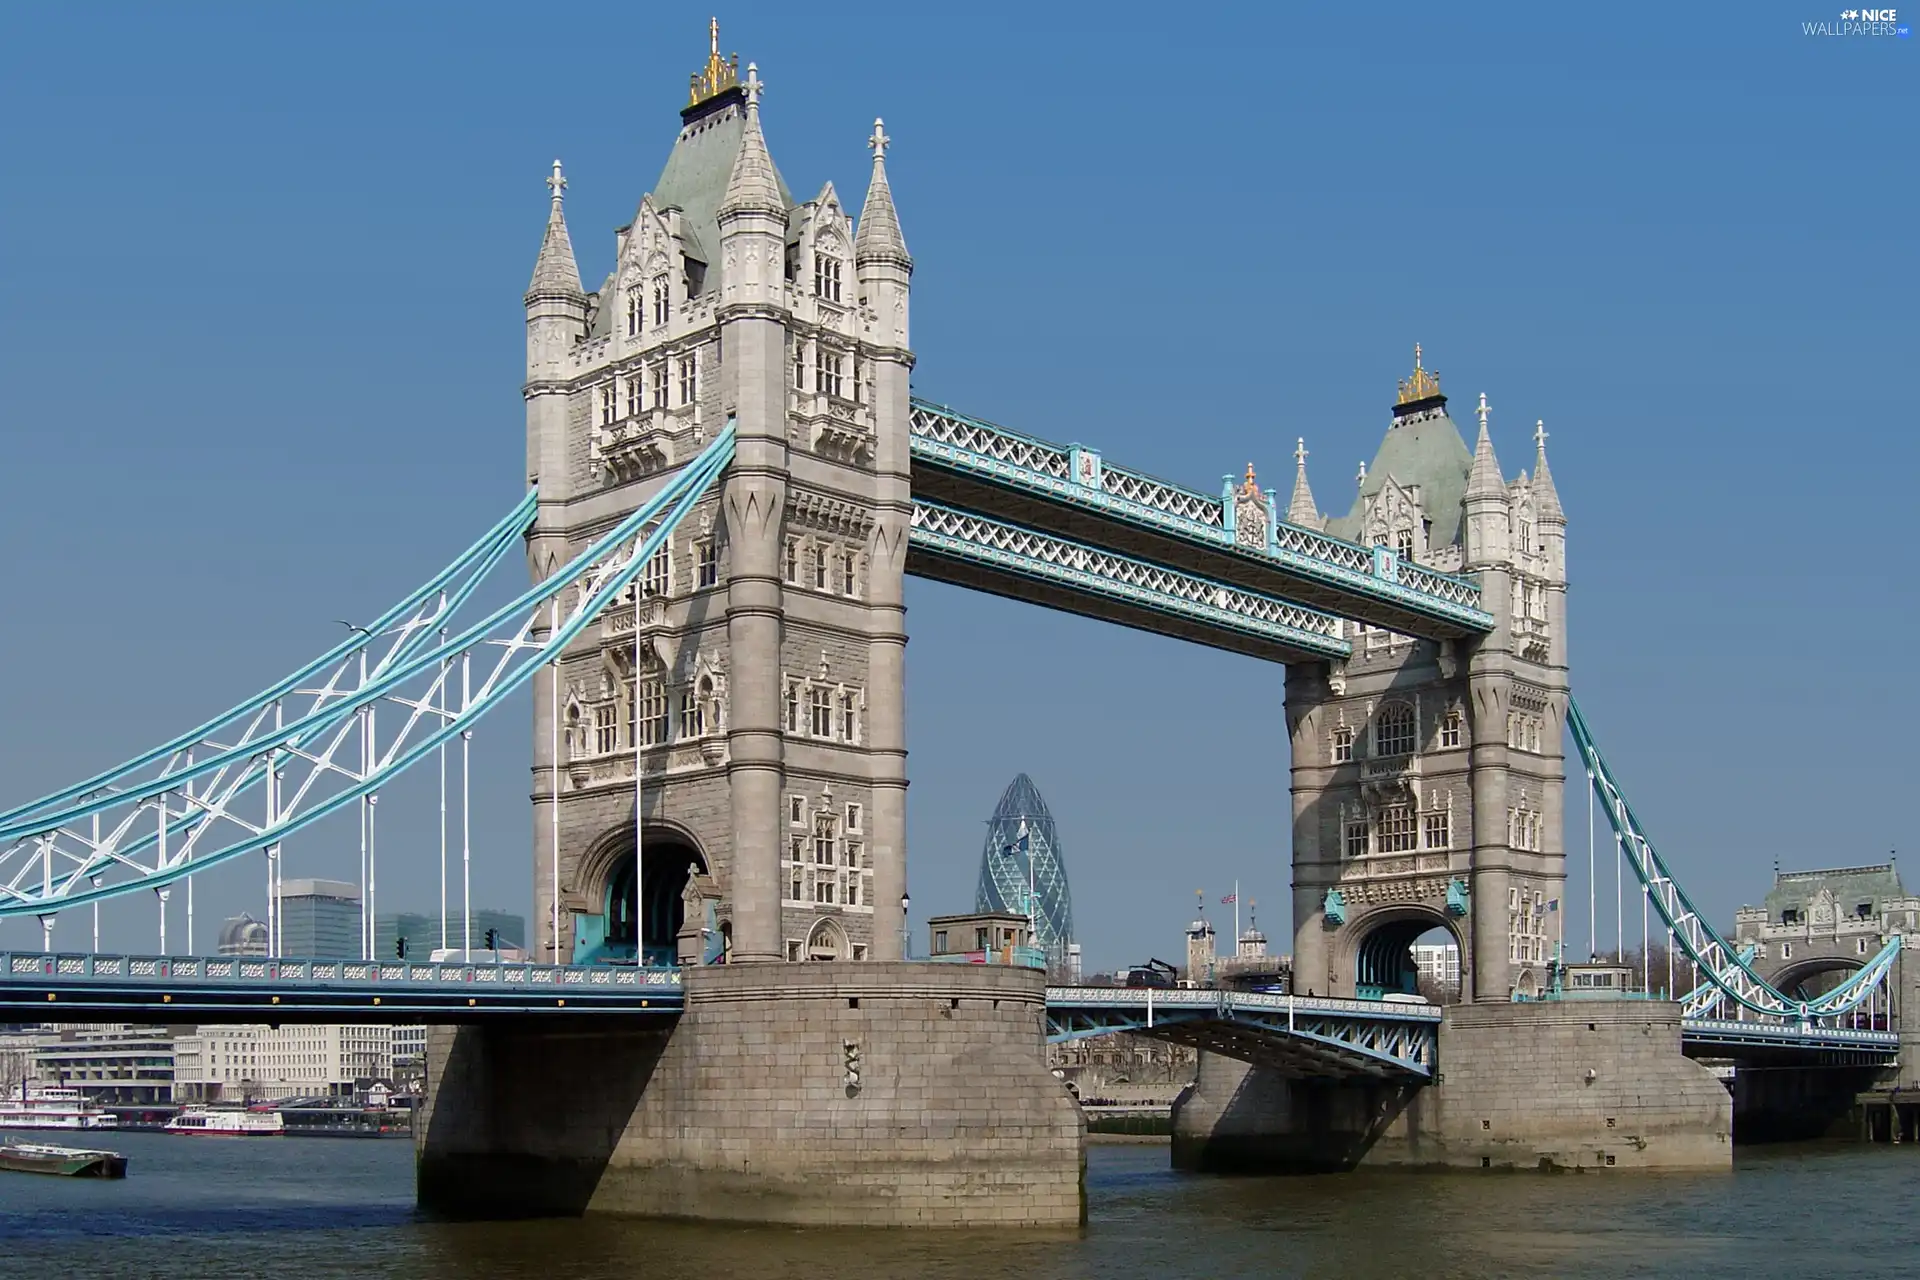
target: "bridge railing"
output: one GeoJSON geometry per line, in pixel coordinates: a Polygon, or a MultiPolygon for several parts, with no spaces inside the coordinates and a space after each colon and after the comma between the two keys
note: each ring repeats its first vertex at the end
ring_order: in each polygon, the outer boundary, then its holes
{"type": "Polygon", "coordinates": [[[470,985],[495,988],[610,989],[658,989],[677,993],[683,985],[679,969],[664,967],[554,965],[525,962],[472,963],[448,960],[429,962],[140,955],[0,952],[0,981],[39,987],[51,984],[104,987],[149,986],[257,986],[264,991],[293,986],[366,985],[435,986],[470,985]]]}
{"type": "Polygon", "coordinates": [[[1342,1014],[1401,1021],[1439,1023],[1444,1012],[1437,1006],[1366,1000],[1240,991],[1222,988],[1050,987],[1046,990],[1049,1007],[1096,1007],[1133,1009],[1208,1010],[1226,1013],[1237,1009],[1267,1013],[1342,1014]]]}

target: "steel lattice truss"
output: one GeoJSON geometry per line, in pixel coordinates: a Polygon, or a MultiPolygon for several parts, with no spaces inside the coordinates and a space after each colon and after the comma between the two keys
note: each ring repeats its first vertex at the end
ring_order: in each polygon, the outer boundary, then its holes
{"type": "Polygon", "coordinates": [[[162,891],[186,876],[257,850],[274,851],[285,838],[368,795],[472,725],[557,655],[627,588],[732,458],[731,425],[654,497],[537,586],[487,615],[465,623],[460,609],[529,527],[535,498],[531,494],[466,554],[355,638],[219,718],[111,771],[0,815],[0,917],[40,915],[142,889],[162,891]]]}
{"type": "Polygon", "coordinates": [[[1286,1075],[1307,1078],[1369,1077],[1427,1082],[1435,1076],[1438,1027],[1442,1016],[1438,1008],[1224,990],[1048,987],[1047,1030],[1049,1041],[1063,1041],[1124,1031],[1171,1040],[1270,1067],[1286,1075]]]}
{"type": "Polygon", "coordinates": [[[1846,1017],[1875,995],[1886,993],[1903,943],[1897,935],[1845,982],[1816,998],[1798,999],[1778,990],[1753,968],[1754,949],[1736,951],[1703,918],[1673,876],[1644,831],[1600,751],[1577,705],[1569,701],[1568,723],[1596,794],[1615,834],[1619,848],[1660,917],[1704,976],[1702,984],[1682,999],[1683,1018],[1711,1020],[1731,1012],[1743,1021],[1749,1013],[1761,1020],[1793,1024],[1806,1030],[1843,1029],[1846,1017]]]}
{"type": "Polygon", "coordinates": [[[1271,549],[1238,543],[1227,521],[1227,500],[1223,495],[1202,493],[1101,460],[1077,478],[1073,467],[1076,449],[1043,441],[917,398],[910,408],[911,452],[916,462],[962,473],[1054,503],[1093,510],[1194,543],[1256,556],[1276,563],[1306,579],[1465,628],[1469,632],[1490,630],[1493,619],[1481,609],[1481,588],[1472,580],[1397,561],[1385,577],[1375,549],[1279,520],[1271,549]]]}
{"type": "Polygon", "coordinates": [[[1351,655],[1351,646],[1340,638],[1340,619],[1300,605],[936,503],[915,500],[909,541],[917,548],[956,560],[985,566],[1088,595],[1099,596],[1210,627],[1272,641],[1312,655],[1340,661],[1351,655]]]}

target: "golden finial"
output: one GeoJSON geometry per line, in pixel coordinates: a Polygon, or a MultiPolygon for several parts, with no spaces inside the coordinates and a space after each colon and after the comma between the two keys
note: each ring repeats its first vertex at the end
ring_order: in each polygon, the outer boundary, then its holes
{"type": "Polygon", "coordinates": [[[1246,467],[1245,478],[1240,492],[1242,497],[1254,497],[1258,495],[1254,465],[1250,460],[1246,467]]]}
{"type": "Polygon", "coordinates": [[[709,24],[710,42],[709,58],[702,70],[691,75],[689,107],[712,97],[738,84],[738,53],[733,54],[731,59],[723,59],[719,53],[717,17],[712,17],[709,24]]]}
{"type": "Polygon", "coordinates": [[[1399,382],[1397,404],[1407,404],[1441,395],[1438,373],[1423,368],[1421,346],[1416,342],[1414,370],[1409,378],[1399,382]]]}

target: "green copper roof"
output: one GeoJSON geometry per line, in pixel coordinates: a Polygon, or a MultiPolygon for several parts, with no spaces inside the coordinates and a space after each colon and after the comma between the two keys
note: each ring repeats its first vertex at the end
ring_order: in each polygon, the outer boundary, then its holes
{"type": "MultiPolygon", "coordinates": [[[[679,207],[694,242],[688,248],[711,267],[719,250],[718,214],[745,128],[744,96],[735,89],[712,101],[721,108],[706,112],[684,125],[651,194],[656,208],[679,207]]],[[[776,167],[775,175],[781,197],[790,208],[793,200],[776,167]]]]}
{"type": "Polygon", "coordinates": [[[1837,915],[1852,918],[1862,903],[1870,903],[1869,913],[1877,915],[1886,900],[1907,897],[1895,867],[1890,863],[1873,866],[1776,873],[1775,882],[1764,903],[1770,921],[1779,922],[1785,909],[1797,910],[1801,923],[1807,921],[1813,903],[1823,890],[1830,892],[1837,915]]]}
{"type": "Polygon", "coordinates": [[[1354,541],[1362,540],[1365,504],[1379,492],[1390,475],[1402,487],[1419,485],[1422,507],[1433,522],[1427,543],[1434,548],[1452,545],[1459,538],[1464,492],[1473,458],[1457,428],[1442,408],[1437,414],[1419,414],[1395,420],[1386,433],[1349,515],[1331,520],[1328,532],[1354,541]]]}

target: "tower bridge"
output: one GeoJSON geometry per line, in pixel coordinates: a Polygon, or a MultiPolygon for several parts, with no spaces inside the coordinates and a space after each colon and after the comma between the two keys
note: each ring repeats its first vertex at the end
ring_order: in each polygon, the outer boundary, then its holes
{"type": "Polygon", "coordinates": [[[1569,692],[1566,518],[1536,423],[1529,470],[1504,472],[1483,393],[1470,446],[1419,347],[1377,452],[1344,513],[1319,508],[1300,441],[1286,503],[1248,467],[1213,491],[1156,479],[1081,443],[1053,443],[912,395],[912,260],[886,172],[890,139],[875,121],[869,183],[856,218],[831,183],[797,199],[771,159],[757,68],[721,58],[716,34],[658,178],[614,237],[614,269],[590,291],[577,270],[558,161],[526,306],[526,500],[379,620],[267,690],[124,765],[0,814],[0,916],[42,919],[48,953],[7,956],[0,1001],[96,1018],[164,1006],[204,1017],[433,1017],[428,1099],[418,1136],[421,1201],[461,1213],[549,1208],[808,1221],[1061,1223],[1081,1218],[1082,1120],[1040,1056],[1040,1038],[1128,1028],[1202,1046],[1200,1076],[1177,1111],[1175,1161],[1189,1167],[1724,1165],[1733,1122],[1726,1090],[1688,1052],[1883,1069],[1899,1048],[1900,934],[1885,930],[1849,974],[1812,992],[1704,922],[1647,836],[1569,692]],[[1292,862],[1294,980],[1320,995],[1051,991],[1035,971],[907,963],[903,580],[910,573],[1284,663],[1292,828],[1274,844],[1292,862]],[[331,814],[362,806],[423,760],[465,758],[474,725],[521,687],[532,691],[534,958],[527,966],[222,967],[192,956],[152,957],[62,956],[51,948],[54,917],[128,892],[157,894],[263,860],[276,885],[289,841],[331,814]],[[1621,854],[1702,983],[1685,1001],[1555,1001],[1550,966],[1563,951],[1567,733],[1621,854]],[[1412,939],[1437,927],[1461,945],[1463,1003],[1441,1012],[1385,1002],[1412,939]],[[490,612],[475,604],[516,543],[525,545],[533,585],[490,612]]]}

